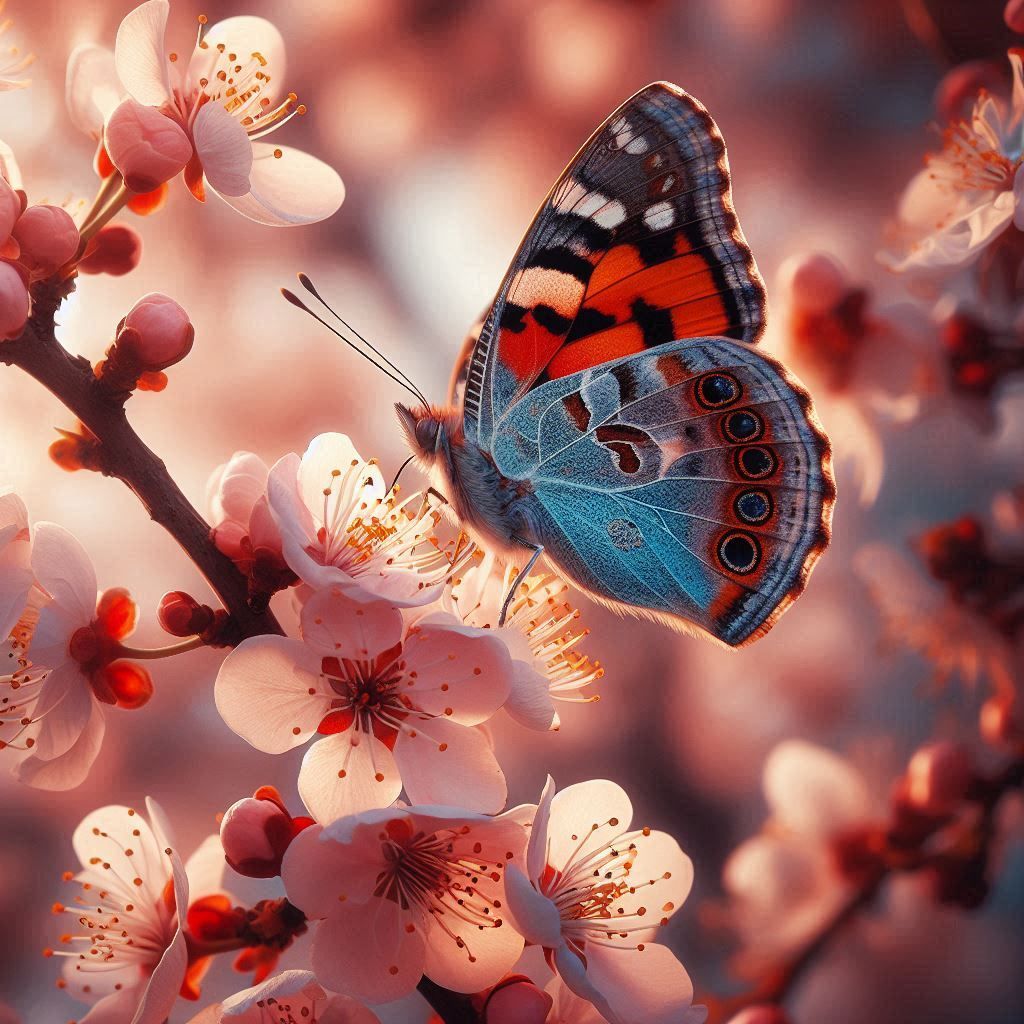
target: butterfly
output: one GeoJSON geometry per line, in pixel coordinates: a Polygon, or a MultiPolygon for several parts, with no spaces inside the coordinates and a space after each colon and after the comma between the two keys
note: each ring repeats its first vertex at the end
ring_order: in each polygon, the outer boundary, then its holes
{"type": "Polygon", "coordinates": [[[468,532],[509,559],[527,559],[519,583],[543,554],[557,572],[601,603],[740,646],[764,634],[803,590],[813,566],[828,543],[835,492],[829,443],[816,419],[808,392],[777,362],[757,349],[767,317],[765,289],[734,212],[725,146],[716,124],[698,100],[664,81],[641,89],[606,119],[563,172],[538,212],[492,304],[456,366],[447,406],[395,406],[411,446],[468,532]]]}

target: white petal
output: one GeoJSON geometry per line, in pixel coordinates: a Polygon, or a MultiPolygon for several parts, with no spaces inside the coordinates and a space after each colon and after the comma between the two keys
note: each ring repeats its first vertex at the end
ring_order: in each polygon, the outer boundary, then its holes
{"type": "Polygon", "coordinates": [[[301,618],[301,628],[304,641],[319,654],[359,660],[369,659],[396,646],[402,641],[403,622],[401,613],[385,601],[369,599],[366,594],[360,599],[337,590],[323,590],[313,594],[303,607],[301,618]]]}
{"type": "Polygon", "coordinates": [[[208,102],[200,110],[194,121],[193,134],[196,152],[202,164],[204,174],[211,187],[223,196],[245,196],[250,190],[250,175],[253,164],[253,147],[243,126],[218,102],[208,102]]]}
{"type": "Polygon", "coordinates": [[[141,104],[158,107],[171,100],[164,38],[169,11],[169,0],[147,0],[132,11],[122,21],[117,32],[114,51],[117,72],[124,88],[141,104]]]}
{"type": "Polygon", "coordinates": [[[218,832],[206,837],[185,862],[185,872],[189,883],[190,898],[194,900],[217,894],[229,894],[225,884],[227,874],[230,869],[226,863],[223,846],[218,832]]]}
{"type": "Polygon", "coordinates": [[[258,52],[263,59],[265,72],[270,76],[270,84],[265,84],[260,94],[262,98],[273,98],[281,93],[286,71],[284,40],[276,27],[264,18],[253,16],[233,16],[211,25],[204,34],[205,48],[196,48],[190,61],[187,72],[188,84],[197,85],[201,77],[211,78],[218,58],[217,45],[222,42],[227,50],[238,55],[240,63],[246,64],[253,53],[258,52]]]}
{"type": "Polygon", "coordinates": [[[131,1021],[137,1007],[140,994],[137,986],[132,985],[124,987],[105,996],[92,1006],[87,1014],[79,1019],[78,1024],[126,1024],[131,1021]]]}
{"type": "Polygon", "coordinates": [[[311,971],[288,970],[257,985],[243,990],[225,999],[222,1005],[224,1024],[259,1024],[266,1019],[264,1008],[269,1000],[281,1001],[284,996],[288,1005],[288,1016],[295,1021],[310,1019],[319,1022],[324,1018],[318,1013],[314,1015],[311,1011],[321,1007],[326,994],[311,971]]]}
{"type": "Polygon", "coordinates": [[[565,864],[571,856],[579,851],[596,849],[628,829],[632,818],[632,806],[626,793],[615,783],[599,779],[576,784],[556,793],[552,801],[548,828],[549,856],[551,865],[557,868],[565,864]]]}
{"type": "Polygon", "coordinates": [[[251,175],[251,188],[249,194],[236,198],[221,196],[226,202],[245,217],[268,226],[292,226],[319,222],[333,215],[344,201],[345,189],[340,176],[327,164],[299,150],[257,142],[252,145],[254,156],[251,175]]]}
{"type": "Polygon", "coordinates": [[[562,940],[560,915],[553,902],[535,889],[532,883],[518,867],[511,865],[506,869],[506,910],[514,928],[530,942],[548,948],[556,948],[562,940]]]}
{"type": "Polygon", "coordinates": [[[548,864],[548,837],[550,824],[551,804],[556,791],[554,780],[548,775],[542,794],[533,816],[527,852],[527,872],[532,881],[539,882],[543,875],[548,864]]]}
{"type": "Polygon", "coordinates": [[[542,731],[550,731],[558,721],[554,703],[551,697],[548,679],[531,664],[524,661],[514,660],[512,668],[512,685],[504,706],[505,711],[517,722],[527,728],[542,731]]]}
{"type": "Polygon", "coordinates": [[[456,798],[461,807],[485,813],[497,813],[503,808],[507,797],[505,778],[487,739],[478,729],[460,725],[442,718],[431,720],[415,727],[416,735],[400,734],[394,753],[409,800],[414,804],[442,804],[456,798]]]}
{"type": "MultiPolygon", "coordinates": [[[[311,440],[300,462],[297,479],[300,496],[307,507],[317,513],[323,509],[323,489],[330,487],[336,490],[348,471],[364,461],[347,435],[335,432],[319,434],[311,440]]],[[[369,504],[384,496],[385,490],[382,474],[376,465],[369,463],[351,489],[351,496],[344,503],[356,514],[362,504],[369,504]]]]}
{"type": "Polygon", "coordinates": [[[610,948],[595,944],[587,944],[587,978],[601,994],[616,1019],[628,1024],[641,1021],[645,1024],[679,1024],[684,1021],[692,1003],[693,987],[687,972],[668,948],[657,943],[645,944],[643,950],[610,948]]]}
{"type": "Polygon", "coordinates": [[[16,774],[20,781],[37,788],[55,791],[62,791],[74,788],[84,782],[101,748],[105,731],[105,714],[101,705],[94,700],[89,719],[74,744],[62,754],[50,760],[44,760],[37,756],[30,756],[19,763],[16,774]]]}
{"type": "Polygon", "coordinates": [[[298,788],[304,804],[318,821],[327,822],[366,810],[388,806],[400,795],[402,782],[392,751],[372,734],[360,733],[353,728],[343,733],[327,736],[313,744],[304,757],[298,779],[298,788]]]}
{"type": "Polygon", "coordinates": [[[86,625],[95,617],[97,597],[97,581],[92,563],[83,546],[69,531],[53,523],[41,522],[36,525],[33,537],[32,568],[39,584],[61,608],[78,619],[81,625],[86,625]]]}
{"type": "Polygon", "coordinates": [[[254,747],[268,753],[282,753],[309,740],[330,708],[330,698],[321,691],[319,676],[320,660],[302,643],[287,637],[265,635],[247,639],[228,655],[219,669],[214,693],[217,709],[230,728],[254,747]]]}
{"type": "Polygon", "coordinates": [[[117,72],[113,53],[104,47],[93,44],[85,44],[74,48],[68,59],[65,86],[66,105],[71,119],[76,128],[95,139],[100,139],[106,120],[123,97],[124,91],[117,72]]]}
{"type": "Polygon", "coordinates": [[[64,754],[76,744],[86,729],[94,712],[94,706],[98,704],[87,681],[74,662],[68,662],[53,670],[41,685],[39,697],[33,710],[33,716],[42,720],[34,748],[34,754],[41,759],[50,760],[64,754]]]}
{"type": "Polygon", "coordinates": [[[31,564],[31,548],[28,530],[27,510],[19,497],[12,493],[0,495],[0,638],[7,638],[25,609],[33,579],[31,564]]]}

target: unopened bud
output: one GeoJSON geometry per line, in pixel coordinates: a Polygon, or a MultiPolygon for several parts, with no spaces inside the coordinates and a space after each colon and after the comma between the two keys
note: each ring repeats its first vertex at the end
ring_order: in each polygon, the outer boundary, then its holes
{"type": "Polygon", "coordinates": [[[29,295],[24,279],[14,266],[0,261],[0,340],[11,340],[20,336],[24,329],[29,314],[29,295]]]}
{"type": "Polygon", "coordinates": [[[1011,694],[997,694],[984,702],[980,712],[980,731],[985,742],[994,746],[1011,746],[1024,743],[1024,727],[1021,722],[1019,706],[1011,694]]]}
{"type": "Polygon", "coordinates": [[[113,698],[110,702],[123,709],[130,710],[138,709],[147,703],[155,690],[147,669],[128,661],[115,661],[94,673],[91,680],[94,692],[103,699],[102,693],[108,691],[113,698]]]}
{"type": "Polygon", "coordinates": [[[15,225],[22,212],[22,202],[21,198],[4,177],[0,174],[0,245],[7,242],[11,235],[15,225]]]}
{"type": "Polygon", "coordinates": [[[270,878],[280,874],[282,860],[293,838],[313,821],[305,817],[293,818],[288,812],[276,791],[271,787],[262,787],[254,797],[239,800],[228,809],[221,822],[221,840],[227,861],[238,873],[257,878],[270,878]]]}
{"type": "Polygon", "coordinates": [[[908,766],[906,780],[906,798],[917,808],[928,813],[941,815],[952,812],[965,797],[973,777],[973,768],[970,753],[963,745],[947,741],[939,741],[920,748],[912,757],[908,766]]]}
{"type": "Polygon", "coordinates": [[[485,1024],[544,1024],[553,1003],[553,998],[526,977],[517,975],[507,979],[496,987],[491,993],[485,1006],[484,1017],[485,1024]]]}
{"type": "Polygon", "coordinates": [[[781,277],[788,287],[794,309],[802,313],[817,315],[828,313],[840,303],[849,288],[847,276],[841,265],[829,255],[822,253],[813,253],[794,257],[785,262],[780,272],[781,277]]]}
{"type": "Polygon", "coordinates": [[[141,259],[142,251],[142,239],[135,230],[125,225],[113,224],[102,228],[91,240],[85,257],[78,262],[78,269],[87,274],[108,274],[112,276],[122,276],[137,267],[141,259]]]}
{"type": "Polygon", "coordinates": [[[162,628],[172,636],[187,637],[202,634],[214,621],[214,612],[210,607],[201,604],[185,592],[177,591],[165,594],[161,599],[158,611],[158,620],[162,628]]]}
{"type": "Polygon", "coordinates": [[[123,101],[112,113],[105,127],[104,146],[111,161],[121,173],[129,190],[138,193],[149,193],[181,172],[192,155],[192,146],[186,134],[178,124],[155,107],[146,106],[130,98],[123,101]]]}
{"type": "Polygon", "coordinates": [[[14,225],[12,236],[20,247],[19,263],[27,270],[34,281],[50,276],[74,257],[80,244],[79,232],[70,215],[61,207],[43,204],[28,207],[14,225]]]}
{"type": "Polygon", "coordinates": [[[115,343],[117,356],[126,360],[141,373],[145,371],[160,371],[178,362],[188,354],[194,341],[194,329],[184,308],[169,296],[152,292],[136,302],[123,321],[115,343]]]}
{"type": "Polygon", "coordinates": [[[1024,34],[1024,0],[1008,0],[1004,10],[1004,19],[1007,26],[1014,32],[1020,34],[1024,34]]]}

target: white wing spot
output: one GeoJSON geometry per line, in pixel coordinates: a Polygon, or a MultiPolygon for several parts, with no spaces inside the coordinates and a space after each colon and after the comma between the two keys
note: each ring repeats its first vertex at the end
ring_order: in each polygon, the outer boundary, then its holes
{"type": "Polygon", "coordinates": [[[649,145],[647,139],[642,136],[637,136],[627,143],[624,150],[631,155],[639,155],[647,152],[649,145]]]}
{"type": "Polygon", "coordinates": [[[672,226],[675,220],[675,210],[670,202],[664,201],[652,205],[644,212],[644,222],[651,231],[658,231],[666,229],[672,226]]]}

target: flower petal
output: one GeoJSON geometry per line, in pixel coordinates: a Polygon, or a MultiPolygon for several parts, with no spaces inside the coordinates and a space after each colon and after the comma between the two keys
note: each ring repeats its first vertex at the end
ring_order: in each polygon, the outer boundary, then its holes
{"type": "Polygon", "coordinates": [[[406,913],[390,900],[373,898],[363,904],[341,903],[333,916],[318,925],[313,939],[312,964],[316,976],[328,989],[350,994],[372,1003],[391,1002],[413,991],[421,976],[425,960],[425,936],[406,913]]]}
{"type": "MultiPolygon", "coordinates": [[[[588,980],[600,993],[613,1015],[609,1020],[627,1022],[642,1021],[646,1024],[688,1024],[693,995],[692,983],[685,969],[668,948],[656,943],[646,944],[642,950],[609,948],[598,944],[588,944],[586,948],[588,980]]],[[[693,1024],[701,1018],[696,1014],[693,1024]]]]}
{"type": "Polygon", "coordinates": [[[78,1024],[124,1024],[132,1020],[138,1004],[139,992],[137,986],[125,986],[105,996],[92,1006],[86,1015],[78,1019],[78,1024]]]}
{"type": "Polygon", "coordinates": [[[217,709],[230,728],[254,747],[268,753],[282,753],[309,740],[330,708],[330,697],[322,692],[319,659],[305,645],[291,638],[266,635],[247,639],[230,653],[221,665],[215,684],[214,696],[217,709]]]}
{"type": "Polygon", "coordinates": [[[428,721],[422,727],[416,726],[414,735],[410,732],[399,735],[394,753],[409,800],[414,804],[445,804],[456,794],[461,807],[490,814],[500,812],[508,795],[504,776],[486,736],[479,729],[460,725],[442,718],[428,721]]]}
{"type": "Polygon", "coordinates": [[[82,626],[88,624],[95,615],[97,596],[97,581],[92,563],[83,546],[69,531],[53,523],[42,522],[36,524],[33,539],[32,565],[36,580],[57,605],[75,617],[82,626]]]}
{"type": "Polygon", "coordinates": [[[491,633],[471,627],[424,624],[411,630],[404,649],[408,670],[417,672],[413,684],[405,691],[415,706],[434,715],[446,715],[451,721],[465,725],[480,724],[493,715],[507,699],[511,685],[512,663],[505,644],[491,633]]]}
{"type": "Polygon", "coordinates": [[[390,805],[401,794],[402,782],[392,751],[371,733],[367,734],[352,728],[345,732],[323,738],[312,745],[304,757],[298,779],[299,792],[306,807],[319,822],[330,822],[344,816],[390,805]]]}
{"type": "Polygon", "coordinates": [[[511,865],[506,869],[506,910],[514,928],[530,942],[548,948],[556,948],[562,941],[560,915],[553,902],[537,890],[524,873],[517,866],[511,865]]]}
{"type": "Polygon", "coordinates": [[[33,710],[33,717],[42,721],[34,748],[34,754],[41,759],[50,760],[66,753],[80,738],[87,727],[98,703],[94,698],[87,681],[74,662],[68,662],[52,671],[42,684],[37,702],[33,710]]]}
{"type": "Polygon", "coordinates": [[[552,800],[548,830],[548,849],[549,863],[556,867],[564,865],[573,854],[598,848],[628,829],[632,818],[632,805],[625,791],[613,782],[598,779],[576,784],[556,793],[552,800]],[[581,836],[589,836],[581,843],[581,836]]]}
{"type": "Polygon", "coordinates": [[[218,44],[223,44],[227,50],[238,55],[242,63],[247,63],[250,56],[258,52],[270,79],[269,83],[262,81],[261,98],[272,100],[280,91],[280,86],[285,80],[286,69],[284,40],[276,27],[264,18],[253,16],[232,16],[209,26],[203,37],[206,46],[195,48],[186,73],[187,83],[197,85],[200,78],[213,76],[220,55],[217,50],[218,44]]]}
{"type": "Polygon", "coordinates": [[[147,0],[123,19],[117,31],[114,53],[117,73],[124,88],[141,104],[158,107],[171,100],[164,38],[169,11],[169,0],[147,0]]]}
{"type": "Polygon", "coordinates": [[[248,194],[235,198],[222,194],[225,202],[248,219],[270,226],[294,226],[319,222],[333,215],[346,197],[344,184],[335,170],[321,161],[299,150],[257,142],[252,144],[254,159],[251,175],[251,187],[248,194]]]}
{"type": "Polygon", "coordinates": [[[533,816],[527,851],[527,873],[532,882],[540,882],[548,863],[548,836],[550,824],[551,804],[556,791],[554,780],[548,775],[542,794],[533,816]]]}
{"type": "Polygon", "coordinates": [[[117,72],[114,55],[109,49],[93,44],[85,44],[74,48],[68,59],[65,84],[66,105],[71,119],[77,129],[97,140],[101,137],[105,121],[123,98],[123,88],[117,72]]]}
{"type": "Polygon", "coordinates": [[[303,606],[301,624],[303,639],[316,653],[359,660],[372,659],[378,654],[393,648],[401,642],[403,625],[401,613],[385,601],[371,599],[366,595],[347,594],[335,588],[315,592],[303,606]]]}
{"type": "Polygon", "coordinates": [[[15,493],[0,494],[0,638],[6,639],[14,628],[25,609],[33,580],[27,511],[23,502],[15,493]]]}
{"type": "Polygon", "coordinates": [[[210,186],[222,196],[244,196],[250,190],[250,175],[253,165],[253,147],[243,126],[219,102],[208,102],[201,109],[194,120],[193,133],[195,148],[210,186]]]}
{"type": "Polygon", "coordinates": [[[240,1024],[257,1024],[266,1019],[264,1009],[287,997],[287,1014],[293,1020],[322,1021],[322,1016],[311,1011],[320,1008],[327,995],[310,971],[288,970],[258,985],[239,991],[222,1002],[223,1020],[226,1024],[236,1021],[240,1024]]]}
{"type": "Polygon", "coordinates": [[[75,742],[64,753],[47,761],[37,756],[30,756],[19,763],[16,772],[19,781],[37,788],[55,791],[71,790],[84,782],[101,748],[105,731],[105,711],[98,702],[93,701],[89,719],[75,742]]]}
{"type": "Polygon", "coordinates": [[[548,731],[557,727],[558,718],[550,692],[549,680],[530,663],[514,659],[512,667],[512,682],[509,694],[504,705],[505,711],[517,722],[524,727],[540,731],[548,731]]]}

